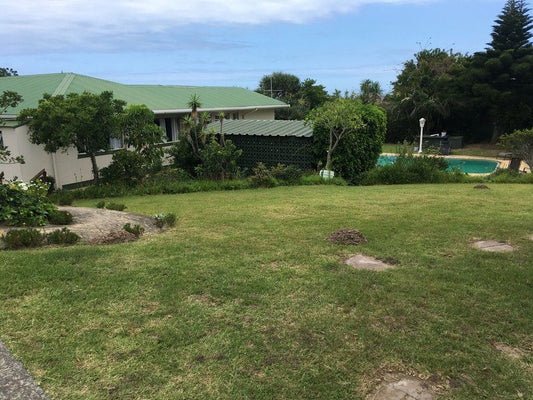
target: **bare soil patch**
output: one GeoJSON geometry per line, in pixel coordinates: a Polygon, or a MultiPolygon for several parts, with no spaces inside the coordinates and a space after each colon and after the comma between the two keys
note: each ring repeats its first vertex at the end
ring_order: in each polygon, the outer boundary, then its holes
{"type": "Polygon", "coordinates": [[[523,358],[527,355],[527,352],[519,348],[508,345],[504,343],[495,343],[494,346],[498,351],[513,359],[518,360],[519,360],[523,358]]]}
{"type": "Polygon", "coordinates": [[[430,383],[430,382],[412,376],[397,374],[386,374],[382,382],[378,387],[375,392],[368,397],[369,400],[432,400],[435,395],[435,391],[430,383]]]}
{"type": "Polygon", "coordinates": [[[358,230],[354,229],[340,229],[330,234],[326,240],[336,243],[347,244],[355,245],[367,242],[367,239],[358,230]]]}

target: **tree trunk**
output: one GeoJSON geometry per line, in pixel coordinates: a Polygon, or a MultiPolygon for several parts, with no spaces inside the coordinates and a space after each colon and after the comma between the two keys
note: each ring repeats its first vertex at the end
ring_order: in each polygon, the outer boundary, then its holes
{"type": "Polygon", "coordinates": [[[331,153],[331,149],[328,149],[327,153],[327,157],[325,169],[327,170],[331,170],[332,162],[331,153]]]}
{"type": "Polygon", "coordinates": [[[99,171],[96,160],[96,157],[94,153],[90,153],[89,155],[91,160],[92,167],[93,177],[94,184],[98,185],[99,183],[99,171]]]}
{"type": "Polygon", "coordinates": [[[501,135],[501,130],[497,123],[494,123],[492,136],[491,139],[491,144],[495,144],[501,135]]]}

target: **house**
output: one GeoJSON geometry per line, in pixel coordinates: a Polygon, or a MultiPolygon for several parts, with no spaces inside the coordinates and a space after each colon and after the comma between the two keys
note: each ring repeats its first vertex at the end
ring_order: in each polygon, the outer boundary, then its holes
{"type": "MultiPolygon", "coordinates": [[[[275,109],[289,107],[285,103],[245,89],[236,87],[208,87],[157,85],[127,85],[71,73],[50,74],[6,77],[0,78],[0,93],[7,90],[14,91],[23,96],[23,100],[17,107],[8,109],[1,117],[4,121],[0,127],[0,145],[6,146],[14,156],[23,155],[26,164],[15,164],[1,165],[7,179],[15,177],[28,181],[44,168],[50,176],[55,177],[57,188],[80,185],[93,180],[89,158],[73,147],[64,152],[46,153],[43,146],[30,143],[28,127],[17,122],[16,117],[23,108],[35,108],[45,92],[54,95],[73,93],[112,91],[115,98],[124,100],[129,104],[146,104],[154,113],[158,124],[164,129],[168,143],[176,141],[183,126],[183,118],[192,111],[187,105],[193,93],[198,96],[202,105],[199,111],[211,113],[213,121],[220,112],[224,112],[228,120],[273,120],[275,109]]],[[[99,168],[108,166],[112,158],[112,151],[102,152],[97,158],[99,168]]],[[[113,150],[122,146],[118,140],[112,140],[110,145],[113,150]]]]}
{"type": "MultiPolygon", "coordinates": [[[[223,120],[222,129],[226,139],[230,140],[239,148],[243,150],[243,155],[238,159],[239,166],[250,169],[256,166],[259,161],[268,166],[274,166],[280,163],[287,165],[293,165],[303,170],[314,169],[314,160],[312,151],[313,135],[312,128],[303,121],[293,120],[223,120]]],[[[220,122],[212,122],[207,128],[216,132],[220,132],[220,122]]]]}

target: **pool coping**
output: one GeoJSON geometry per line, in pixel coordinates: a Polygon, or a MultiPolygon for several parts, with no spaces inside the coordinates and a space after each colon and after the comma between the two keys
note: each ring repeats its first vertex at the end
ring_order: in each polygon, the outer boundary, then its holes
{"type": "MultiPolygon", "coordinates": [[[[505,169],[509,167],[510,161],[509,159],[506,159],[495,157],[477,156],[447,155],[442,157],[450,158],[480,160],[494,161],[498,163],[498,164],[495,170],[500,169],[505,169]]],[[[531,172],[530,169],[525,162],[522,161],[520,167],[521,171],[531,172]]],[[[490,173],[468,173],[468,175],[475,176],[484,176],[492,174],[490,173]]],[[[382,153],[379,155],[388,156],[398,156],[398,153],[382,153]]],[[[421,154],[416,153],[412,153],[413,156],[418,156],[421,154]]]]}

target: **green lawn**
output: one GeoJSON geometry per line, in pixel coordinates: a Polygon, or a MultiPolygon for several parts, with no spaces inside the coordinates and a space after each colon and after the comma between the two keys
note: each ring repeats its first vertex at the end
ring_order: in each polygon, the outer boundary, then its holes
{"type": "MultiPolygon", "coordinates": [[[[359,399],[369,394],[384,371],[410,372],[435,377],[448,387],[443,399],[533,399],[533,242],[527,239],[533,232],[533,191],[530,185],[491,185],[489,190],[474,190],[471,185],[430,185],[358,187],[297,187],[121,198],[130,211],[147,214],[174,212],[181,217],[176,227],[158,236],[146,237],[135,243],[94,247],[87,246],[0,253],[0,337],[55,399],[359,399]],[[345,256],[356,253],[397,259],[399,268],[383,272],[357,271],[343,264],[345,256]],[[357,228],[368,238],[368,243],[357,247],[333,244],[323,239],[331,232],[341,228],[357,228]],[[474,237],[504,240],[516,247],[516,252],[503,254],[478,252],[468,245],[474,237]],[[530,353],[518,361],[496,351],[494,344],[501,342],[530,353]]],[[[94,206],[98,200],[87,200],[78,204],[94,206]]]]}

